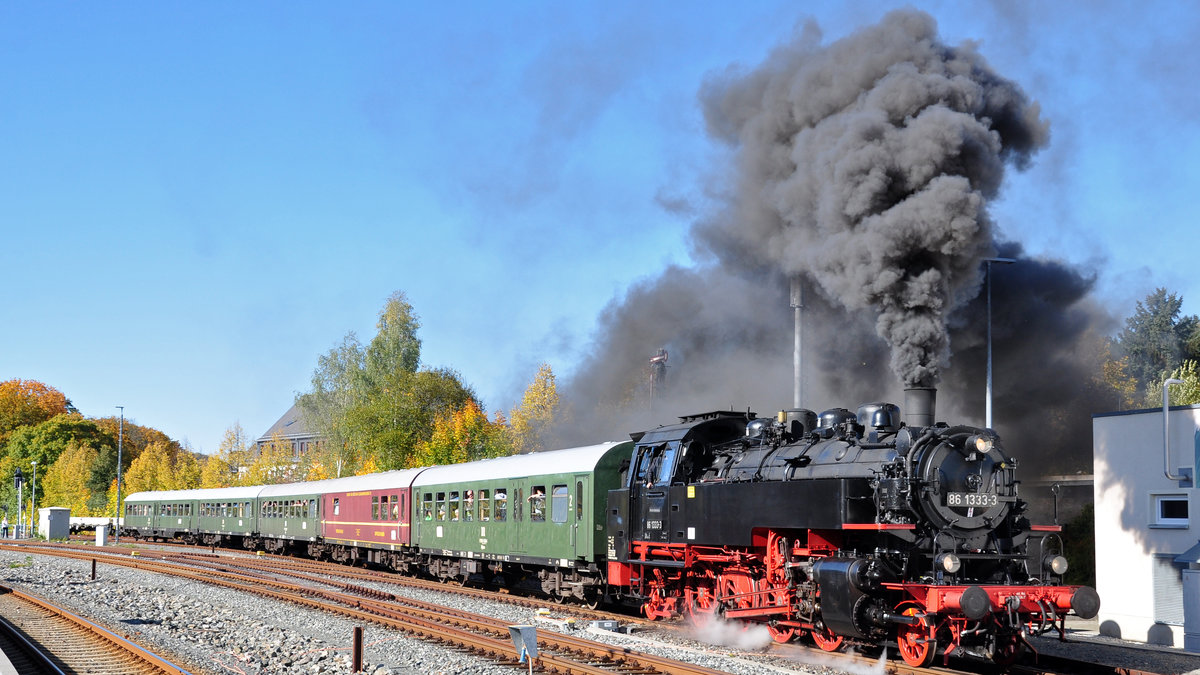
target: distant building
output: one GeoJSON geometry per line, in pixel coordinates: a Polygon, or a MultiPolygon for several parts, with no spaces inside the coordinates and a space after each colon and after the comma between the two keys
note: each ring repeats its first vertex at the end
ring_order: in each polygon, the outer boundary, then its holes
{"type": "Polygon", "coordinates": [[[1164,420],[1162,408],[1093,415],[1095,528],[1097,590],[1101,599],[1100,632],[1125,639],[1179,647],[1200,653],[1200,518],[1193,526],[1193,517],[1200,505],[1195,479],[1200,468],[1200,405],[1170,407],[1170,462],[1164,460],[1164,420]],[[1168,479],[1167,472],[1184,479],[1168,479]]]}
{"type": "Polygon", "coordinates": [[[271,445],[273,439],[277,437],[285,443],[290,444],[290,451],[293,462],[298,462],[302,456],[315,449],[321,439],[319,434],[306,426],[303,416],[298,406],[294,405],[255,441],[255,454],[260,453],[262,449],[271,445]]]}

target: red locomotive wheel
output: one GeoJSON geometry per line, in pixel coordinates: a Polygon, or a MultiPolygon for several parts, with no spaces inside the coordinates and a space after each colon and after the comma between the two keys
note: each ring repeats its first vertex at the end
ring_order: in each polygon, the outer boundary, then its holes
{"type": "MultiPolygon", "coordinates": [[[[906,663],[914,667],[927,667],[933,662],[937,649],[937,643],[926,619],[922,615],[914,625],[899,625],[897,633],[897,642],[900,655],[906,663]]],[[[923,614],[917,606],[908,605],[901,613],[905,616],[913,617],[923,614]]]]}
{"type": "Polygon", "coordinates": [[[819,629],[815,628],[811,630],[810,634],[815,644],[824,651],[831,652],[838,651],[842,646],[844,642],[844,637],[835,634],[826,627],[819,629]]]}
{"type": "Polygon", "coordinates": [[[790,642],[796,634],[796,628],[788,626],[778,626],[767,623],[768,632],[776,642],[783,644],[790,642]]]}
{"type": "Polygon", "coordinates": [[[692,624],[698,628],[704,628],[711,624],[719,614],[720,607],[709,587],[699,587],[691,600],[685,607],[685,611],[692,624]]]}

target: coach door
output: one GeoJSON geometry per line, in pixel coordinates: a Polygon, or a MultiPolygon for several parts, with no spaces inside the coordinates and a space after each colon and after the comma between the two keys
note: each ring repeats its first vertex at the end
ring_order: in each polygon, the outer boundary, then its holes
{"type": "Polygon", "coordinates": [[[592,541],[594,534],[594,529],[591,505],[588,498],[591,493],[590,474],[580,474],[573,477],[573,485],[569,488],[572,492],[572,497],[569,501],[570,507],[569,521],[571,525],[571,538],[576,557],[588,559],[592,558],[592,541]]]}
{"type": "Polygon", "coordinates": [[[509,497],[510,511],[510,542],[511,550],[515,553],[524,553],[527,549],[530,532],[526,514],[529,510],[529,492],[530,484],[527,478],[513,479],[513,494],[509,497]]]}

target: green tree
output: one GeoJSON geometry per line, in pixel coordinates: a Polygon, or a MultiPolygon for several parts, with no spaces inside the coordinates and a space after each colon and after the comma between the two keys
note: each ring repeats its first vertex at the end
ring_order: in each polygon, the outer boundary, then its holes
{"type": "Polygon", "coordinates": [[[1179,367],[1159,378],[1149,386],[1144,403],[1145,407],[1160,407],[1162,403],[1163,384],[1168,378],[1181,380],[1183,384],[1173,385],[1169,388],[1169,405],[1190,405],[1200,403],[1200,362],[1190,359],[1184,361],[1179,367]]]}
{"type": "Polygon", "coordinates": [[[389,297],[379,315],[376,335],[365,349],[351,332],[339,346],[320,358],[312,379],[312,390],[299,396],[297,402],[307,422],[323,436],[324,446],[315,471],[324,474],[341,469],[340,476],[356,473],[371,459],[381,470],[406,466],[420,444],[431,437],[438,416],[457,409],[475,396],[454,370],[420,368],[419,320],[403,293],[398,292],[389,297]]]}
{"type": "Polygon", "coordinates": [[[1183,359],[1200,322],[1196,316],[1180,317],[1182,298],[1174,293],[1169,293],[1163,288],[1158,288],[1143,301],[1139,301],[1133,314],[1126,319],[1126,326],[1117,338],[1123,352],[1129,358],[1128,371],[1144,391],[1149,389],[1154,381],[1160,381],[1163,374],[1177,368],[1183,359]]]}
{"type": "Polygon", "coordinates": [[[69,400],[56,389],[37,381],[13,379],[0,383],[0,447],[4,446],[13,432],[18,428],[37,425],[60,414],[77,412],[69,400]]]}
{"type": "Polygon", "coordinates": [[[514,450],[518,453],[527,453],[543,450],[550,430],[557,420],[560,400],[557,391],[554,373],[548,364],[542,363],[524,394],[521,405],[511,412],[510,431],[514,450]]]}
{"type": "Polygon", "coordinates": [[[318,357],[318,365],[312,376],[312,391],[298,396],[296,400],[307,425],[320,433],[332,463],[339,465],[345,464],[352,460],[353,432],[349,426],[347,418],[348,412],[367,398],[369,388],[365,376],[366,355],[352,331],[343,340],[341,345],[318,357]]]}
{"type": "MultiPolygon", "coordinates": [[[[12,471],[19,466],[25,474],[32,474],[32,462],[36,460],[42,473],[56,462],[60,455],[72,444],[85,444],[97,450],[99,456],[90,469],[88,484],[94,498],[89,507],[96,509],[102,508],[107,483],[115,474],[116,459],[115,440],[108,436],[95,422],[76,413],[63,413],[34,426],[23,426],[14,431],[5,447],[5,457],[10,460],[2,474],[5,480],[0,480],[0,503],[15,506],[16,490],[11,479],[12,471]]],[[[24,491],[27,498],[32,488],[32,479],[24,491]]]]}

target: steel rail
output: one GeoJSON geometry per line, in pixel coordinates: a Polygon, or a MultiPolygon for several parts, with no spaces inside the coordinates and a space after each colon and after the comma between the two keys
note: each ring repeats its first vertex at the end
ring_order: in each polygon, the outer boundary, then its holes
{"type": "Polygon", "coordinates": [[[150,651],[96,623],[79,616],[42,598],[5,586],[0,585],[0,595],[8,595],[35,607],[40,611],[56,616],[67,621],[83,632],[101,639],[104,643],[141,663],[145,664],[150,671],[172,675],[191,675],[188,671],[150,651]]]}

